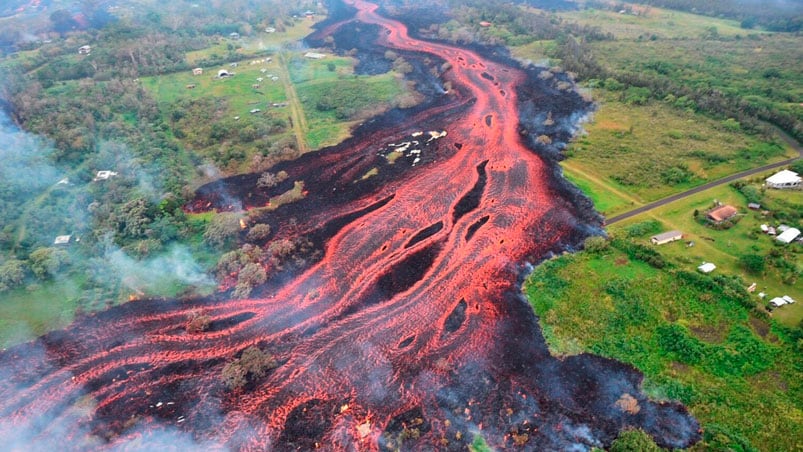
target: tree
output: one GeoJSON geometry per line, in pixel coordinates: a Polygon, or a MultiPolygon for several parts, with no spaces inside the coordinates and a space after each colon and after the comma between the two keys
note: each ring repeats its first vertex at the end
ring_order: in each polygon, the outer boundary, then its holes
{"type": "Polygon", "coordinates": [[[257,182],[257,186],[261,188],[271,188],[286,180],[289,176],[287,172],[283,171],[279,171],[278,173],[264,172],[259,178],[257,182]]]}
{"type": "Polygon", "coordinates": [[[229,363],[224,366],[221,376],[224,382],[229,388],[234,389],[240,388],[249,382],[259,379],[265,376],[269,370],[275,369],[278,364],[270,353],[263,351],[254,345],[243,350],[240,357],[229,363]]]}
{"type": "Polygon", "coordinates": [[[250,242],[255,242],[264,240],[270,235],[271,231],[270,225],[266,224],[255,224],[248,232],[246,238],[250,242]]]}
{"type": "Polygon", "coordinates": [[[221,248],[228,244],[240,232],[240,214],[234,213],[220,213],[213,218],[203,236],[206,243],[221,248]]]}
{"type": "Polygon", "coordinates": [[[25,277],[26,268],[23,261],[15,259],[10,259],[0,266],[0,292],[11,289],[21,284],[25,277]]]}
{"type": "Polygon", "coordinates": [[[192,311],[188,316],[188,320],[185,327],[188,333],[198,333],[203,332],[207,330],[211,324],[211,317],[207,315],[203,315],[200,311],[192,311]]]}
{"type": "Polygon", "coordinates": [[[249,296],[253,289],[257,286],[264,283],[267,279],[267,274],[264,268],[260,265],[256,263],[247,263],[239,273],[237,284],[235,288],[234,295],[237,298],[243,298],[249,296]]]}
{"type": "Polygon", "coordinates": [[[49,247],[40,247],[33,251],[29,256],[29,265],[31,270],[37,278],[42,279],[53,276],[68,262],[69,256],[66,251],[57,248],[49,247]]]}
{"type": "Polygon", "coordinates": [[[764,271],[766,264],[765,258],[759,255],[751,254],[743,255],[739,258],[740,264],[744,269],[750,273],[755,274],[760,274],[764,271]]]}

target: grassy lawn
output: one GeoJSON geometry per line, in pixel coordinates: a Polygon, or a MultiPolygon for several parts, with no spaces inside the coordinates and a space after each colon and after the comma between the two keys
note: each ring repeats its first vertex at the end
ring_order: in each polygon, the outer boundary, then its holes
{"type": "Polygon", "coordinates": [[[566,255],[541,264],[528,279],[524,288],[537,314],[550,348],[559,355],[592,352],[633,364],[645,374],[645,390],[652,398],[681,400],[701,422],[705,432],[703,441],[690,450],[794,450],[801,446],[800,432],[803,427],[803,414],[800,403],[803,388],[800,377],[801,355],[789,333],[750,312],[750,300],[739,284],[731,280],[692,273],[692,278],[678,269],[656,269],[612,246],[604,252],[566,255]]]}
{"type": "Polygon", "coordinates": [[[577,162],[573,161],[564,161],[560,163],[564,172],[564,176],[572,183],[582,190],[593,202],[596,209],[605,216],[608,217],[631,210],[644,203],[636,199],[619,189],[613,187],[617,184],[612,181],[605,181],[591,175],[583,170],[577,162]]]}
{"type": "MultiPolygon", "coordinates": [[[[721,186],[621,222],[609,229],[611,234],[620,235],[631,225],[653,219],[661,224],[661,231],[676,229],[684,232],[684,240],[660,246],[660,252],[680,267],[691,271],[703,262],[713,262],[717,267],[716,274],[739,275],[748,284],[757,283],[757,290],[753,300],[759,303],[758,292],[765,292],[769,298],[784,295],[803,301],[803,281],[798,280],[792,284],[783,283],[783,273],[769,264],[761,274],[748,273],[739,263],[739,257],[749,254],[765,256],[774,249],[792,251],[787,259],[795,261],[800,268],[801,245],[781,245],[773,238],[760,232],[759,226],[764,223],[778,226],[778,221],[746,208],[747,202],[741,193],[729,186],[721,186]],[[693,217],[694,210],[705,213],[714,200],[737,207],[743,214],[739,222],[729,230],[716,230],[698,223],[693,217]],[[695,242],[692,248],[685,244],[690,241],[695,242]]],[[[788,326],[796,326],[803,317],[803,302],[775,309],[771,315],[788,326]]],[[[647,245],[650,234],[646,234],[637,240],[647,245]]],[[[764,202],[766,207],[772,209],[774,203],[768,198],[768,202],[764,202]]],[[[788,196],[777,193],[770,192],[772,196],[788,196]]],[[[800,193],[794,193],[795,197],[803,197],[800,193]]],[[[799,223],[791,226],[801,227],[799,223]]]]}

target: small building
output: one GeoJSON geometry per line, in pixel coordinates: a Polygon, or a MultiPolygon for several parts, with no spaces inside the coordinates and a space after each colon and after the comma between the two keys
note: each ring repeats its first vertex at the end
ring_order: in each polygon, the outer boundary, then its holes
{"type": "Polygon", "coordinates": [[[479,24],[480,26],[486,28],[491,27],[492,23],[487,21],[483,21],[479,22],[479,24]]]}
{"type": "Polygon", "coordinates": [[[304,54],[304,57],[311,59],[322,59],[326,57],[326,55],[324,54],[319,53],[315,52],[308,52],[304,54]]]}
{"type": "Polygon", "coordinates": [[[78,52],[79,54],[84,55],[89,55],[91,52],[91,46],[87,45],[85,45],[80,47],[79,46],[78,52]]]}
{"type": "Polygon", "coordinates": [[[203,68],[197,67],[199,68],[194,68],[192,71],[193,75],[197,76],[199,75],[203,75],[203,68]]]}
{"type": "Polygon", "coordinates": [[[759,210],[761,209],[761,205],[758,203],[749,203],[748,205],[748,209],[755,210],[759,210]]]}
{"type": "Polygon", "coordinates": [[[236,62],[230,63],[230,67],[234,68],[238,67],[238,63],[236,62]]]}
{"type": "Polygon", "coordinates": [[[716,269],[716,266],[712,263],[704,263],[696,268],[703,273],[710,273],[716,269]]]}
{"type": "Polygon", "coordinates": [[[265,30],[266,33],[275,33],[277,31],[276,28],[272,27],[267,27],[265,30]]]}
{"type": "Polygon", "coordinates": [[[118,173],[113,171],[106,170],[102,170],[97,172],[96,176],[93,181],[107,180],[110,178],[118,175],[118,173]]]}
{"type": "Polygon", "coordinates": [[[728,220],[734,217],[739,211],[734,207],[729,205],[723,205],[712,210],[707,213],[707,218],[713,222],[718,224],[728,220]]]}
{"type": "Polygon", "coordinates": [[[60,235],[56,237],[55,236],[54,245],[66,245],[70,243],[71,239],[71,235],[60,235]]]}
{"type": "Polygon", "coordinates": [[[783,170],[764,180],[765,184],[768,188],[781,189],[798,189],[803,187],[803,179],[796,172],[788,170],[783,170]]]}
{"type": "Polygon", "coordinates": [[[251,110],[250,111],[251,114],[255,114],[261,112],[261,109],[256,108],[251,110]]]}
{"type": "Polygon", "coordinates": [[[192,89],[196,88],[196,85],[194,84],[188,84],[184,87],[187,89],[192,89]]]}
{"type": "Polygon", "coordinates": [[[785,295],[780,298],[784,299],[787,303],[788,304],[794,304],[795,302],[795,300],[790,297],[791,296],[785,295]]]}
{"type": "Polygon", "coordinates": [[[241,39],[240,38],[240,34],[237,32],[233,32],[229,34],[229,38],[235,40],[241,39]]]}
{"type": "Polygon", "coordinates": [[[757,287],[757,283],[755,282],[754,282],[749,286],[748,286],[746,290],[750,293],[754,293],[756,291],[757,287]]]}
{"type": "Polygon", "coordinates": [[[218,73],[217,77],[220,78],[226,78],[232,76],[232,73],[231,73],[224,69],[222,69],[218,71],[218,73]]]}
{"type": "Polygon", "coordinates": [[[785,244],[788,244],[795,240],[797,237],[801,235],[801,231],[796,228],[789,228],[777,236],[776,239],[778,241],[785,244]]]}
{"type": "Polygon", "coordinates": [[[772,299],[771,299],[769,303],[775,307],[779,307],[787,304],[786,300],[784,298],[780,297],[776,297],[772,299]]]}
{"type": "Polygon", "coordinates": [[[256,89],[255,90],[260,88],[260,85],[258,84],[252,84],[252,89],[256,89]]]}
{"type": "Polygon", "coordinates": [[[682,239],[682,231],[673,230],[671,231],[665,232],[651,237],[652,244],[657,245],[661,245],[682,239]]]}

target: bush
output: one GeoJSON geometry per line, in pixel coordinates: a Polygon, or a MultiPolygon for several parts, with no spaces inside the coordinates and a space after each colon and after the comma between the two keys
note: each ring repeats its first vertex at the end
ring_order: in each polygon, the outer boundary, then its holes
{"type": "Polygon", "coordinates": [[[249,242],[253,242],[260,241],[267,239],[271,233],[271,229],[270,225],[266,224],[255,224],[248,232],[246,238],[249,242]]]}
{"type": "Polygon", "coordinates": [[[665,352],[674,354],[678,362],[689,364],[696,364],[700,362],[703,356],[704,351],[702,343],[698,340],[690,336],[685,328],[677,324],[667,324],[659,326],[656,330],[657,343],[665,352]]]}
{"type": "Polygon", "coordinates": [[[205,242],[213,246],[222,248],[235,238],[240,231],[239,214],[231,213],[222,213],[214,216],[203,236],[205,242]]]}
{"type": "Polygon", "coordinates": [[[744,255],[739,258],[739,263],[744,269],[750,273],[755,274],[761,274],[764,270],[766,266],[766,262],[763,256],[752,254],[747,254],[749,255],[744,255]]]}
{"type": "Polygon", "coordinates": [[[186,324],[185,328],[188,333],[198,333],[203,332],[207,330],[211,324],[211,316],[201,314],[201,312],[197,311],[192,311],[188,316],[188,320],[186,324]]]}
{"type": "Polygon", "coordinates": [[[585,239],[583,247],[585,250],[591,253],[601,253],[609,248],[609,244],[606,238],[599,236],[592,236],[585,239]]]}
{"type": "Polygon", "coordinates": [[[224,366],[221,376],[225,384],[232,389],[236,389],[244,386],[250,381],[254,381],[265,376],[268,371],[277,368],[278,364],[270,353],[265,352],[254,345],[243,350],[240,357],[229,363],[224,366]]]}
{"type": "Polygon", "coordinates": [[[632,452],[636,451],[643,452],[659,452],[663,450],[655,444],[650,436],[645,431],[639,429],[639,430],[624,430],[611,445],[609,451],[612,452],[632,452]]]}

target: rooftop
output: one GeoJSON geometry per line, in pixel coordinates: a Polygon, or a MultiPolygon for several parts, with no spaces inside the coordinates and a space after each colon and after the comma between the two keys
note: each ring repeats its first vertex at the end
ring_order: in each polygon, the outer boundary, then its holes
{"type": "Polygon", "coordinates": [[[710,211],[707,216],[714,221],[719,222],[724,221],[729,219],[738,213],[738,211],[735,207],[728,205],[724,205],[710,211]]]}

